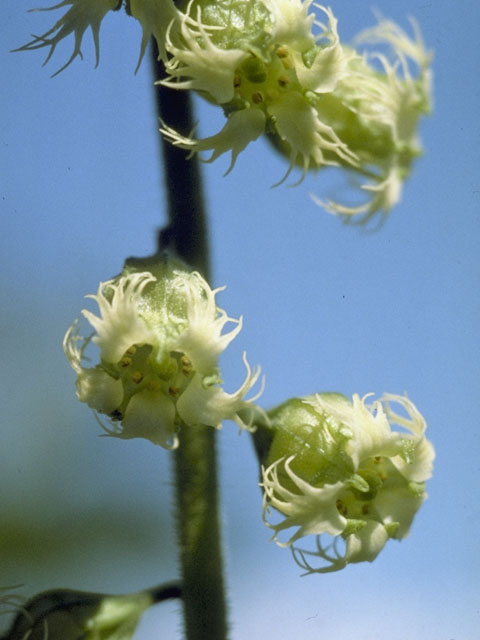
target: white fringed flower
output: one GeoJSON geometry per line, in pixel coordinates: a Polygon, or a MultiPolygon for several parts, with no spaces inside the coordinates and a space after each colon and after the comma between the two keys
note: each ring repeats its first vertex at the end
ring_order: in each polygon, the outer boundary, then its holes
{"type": "Polygon", "coordinates": [[[288,158],[289,164],[282,182],[296,166],[301,168],[300,183],[308,170],[338,165],[359,177],[359,188],[352,203],[341,203],[315,196],[314,201],[346,220],[356,219],[365,222],[378,212],[385,214],[400,200],[403,182],[408,175],[413,161],[421,153],[416,133],[421,113],[428,113],[430,101],[430,56],[425,49],[417,25],[413,23],[414,35],[410,37],[391,21],[380,19],[377,26],[360,34],[358,45],[387,45],[393,53],[390,57],[382,51],[360,53],[341,44],[335,17],[330,9],[306,0],[259,0],[240,5],[243,11],[234,10],[234,20],[227,10],[227,0],[192,0],[179,21],[173,22],[168,34],[166,47],[171,56],[166,65],[170,76],[161,84],[178,89],[195,89],[223,107],[228,122],[219,133],[203,138],[182,136],[163,122],[161,132],[174,144],[191,152],[210,152],[209,163],[224,153],[231,152],[231,170],[239,153],[266,131],[275,147],[288,158]],[[314,9],[325,17],[324,23],[318,19],[314,9]],[[412,73],[412,66],[417,68],[416,78],[412,73]]]}
{"type": "Polygon", "coordinates": [[[414,515],[426,497],[424,483],[431,476],[434,456],[433,447],[425,437],[426,422],[408,397],[388,394],[369,405],[356,394],[351,402],[337,394],[319,394],[302,400],[291,400],[269,414],[274,435],[266,465],[262,469],[262,485],[264,492],[263,515],[265,523],[274,530],[273,539],[281,546],[290,546],[302,537],[312,534],[318,536],[316,551],[294,548],[294,557],[307,572],[324,572],[338,570],[350,563],[374,560],[389,538],[402,539],[408,534],[414,515]],[[340,551],[337,543],[330,547],[323,547],[322,534],[341,537],[345,542],[344,551],[340,551]],[[272,508],[284,517],[278,521],[272,520],[272,508]],[[288,530],[294,531],[285,541],[280,539],[280,534],[288,530]],[[398,405],[407,416],[400,415],[391,408],[392,404],[398,405]],[[319,567],[312,566],[309,556],[322,561],[319,567]],[[402,427],[402,431],[392,430],[393,423],[402,427]]]}
{"type": "MultiPolygon", "coordinates": [[[[315,21],[315,15],[308,12],[311,2],[298,0],[260,0],[272,14],[264,24],[266,40],[261,56],[253,53],[258,47],[244,48],[245,32],[237,39],[243,48],[214,46],[217,38],[223,45],[225,38],[218,24],[208,32],[208,25],[200,23],[200,11],[194,26],[188,26],[194,6],[192,1],[182,20],[182,36],[175,45],[169,37],[166,47],[173,57],[166,67],[171,77],[160,84],[176,88],[191,88],[208,93],[219,104],[223,105],[228,117],[227,123],[219,134],[199,140],[182,136],[164,124],[161,130],[175,145],[193,152],[212,151],[209,162],[228,151],[232,151],[232,167],[239,152],[266,130],[267,124],[288,148],[290,163],[287,175],[298,161],[304,173],[310,168],[343,163],[356,165],[356,157],[338,137],[332,127],[321,119],[312,104],[312,89],[320,94],[333,89],[346,72],[346,66],[353,54],[349,51],[344,53],[339,41],[335,19],[330,9],[319,6],[328,18],[327,26],[315,21]],[[308,67],[302,56],[313,48],[315,54],[308,67]],[[310,32],[314,23],[321,28],[321,33],[315,36],[310,32]],[[320,40],[328,44],[315,45],[320,40]]],[[[230,25],[225,23],[223,31],[229,31],[230,25]]]]}
{"type": "MultiPolygon", "coordinates": [[[[153,35],[167,72],[160,84],[178,90],[195,90],[209,101],[221,106],[227,119],[225,126],[218,132],[203,138],[180,134],[163,121],[161,131],[174,145],[194,153],[209,152],[208,163],[225,153],[231,153],[231,163],[226,173],[232,169],[239,154],[262,134],[267,133],[275,149],[288,159],[288,167],[280,183],[296,168],[300,169],[299,184],[310,170],[341,166],[352,178],[352,198],[338,202],[318,194],[311,194],[314,201],[345,221],[366,222],[379,213],[384,217],[401,199],[402,187],[421,148],[417,135],[420,116],[429,112],[431,99],[430,53],[425,49],[418,26],[412,20],[413,36],[408,34],[392,21],[379,17],[377,25],[360,33],[353,48],[340,42],[337,20],[331,9],[309,0],[252,0],[236,2],[229,0],[189,0],[183,12],[170,0],[128,0],[126,9],[142,26],[139,66],[148,41],[153,35]]],[[[19,49],[25,51],[49,46],[48,62],[59,41],[73,32],[75,37],[74,53],[60,71],[82,52],[80,48],[84,32],[90,26],[93,32],[98,62],[100,24],[107,12],[121,8],[120,0],[65,0],[51,9],[72,5],[68,12],[48,31],[19,49]]]]}
{"type": "Polygon", "coordinates": [[[373,172],[364,171],[372,181],[359,187],[370,196],[362,205],[350,206],[312,196],[315,201],[331,213],[338,214],[347,220],[358,216],[361,222],[365,222],[378,212],[387,213],[400,201],[403,183],[410,172],[413,160],[422,153],[417,133],[420,116],[430,112],[432,75],[430,68],[431,55],[425,48],[418,25],[412,19],[413,38],[391,21],[379,18],[377,26],[363,31],[355,40],[360,45],[380,44],[390,46],[391,60],[383,53],[367,50],[361,59],[355,59],[351,65],[351,73],[344,76],[336,92],[355,116],[359,141],[366,132],[370,135],[369,146],[362,141],[359,145],[352,130],[344,134],[360,161],[359,173],[362,173],[362,166],[375,168],[373,172]],[[412,66],[417,70],[416,78],[412,77],[412,66]],[[372,155],[372,150],[378,146],[378,152],[372,155]]]}
{"type": "Polygon", "coordinates": [[[245,422],[245,416],[255,411],[254,402],[259,394],[246,401],[245,396],[257,381],[260,373],[258,368],[252,372],[244,357],[247,374],[244,382],[235,393],[229,394],[222,389],[217,359],[242,328],[242,319],[232,319],[216,305],[215,296],[221,289],[212,290],[199,273],[174,269],[164,262],[150,268],[152,272],[137,272],[127,268],[125,274],[100,285],[97,294],[88,296],[98,304],[98,315],[86,310],[81,312],[94,329],[94,334],[87,339],[80,337],[78,321],[74,322],[65,335],[64,351],[77,376],[77,397],[99,413],[108,415],[109,424],[103,425],[108,434],[126,439],[140,437],[170,449],[178,446],[178,428],[204,425],[220,428],[223,420],[234,420],[241,428],[252,429],[252,421],[245,422]],[[90,342],[97,345],[100,351],[100,362],[94,367],[86,367],[84,353],[90,342]],[[225,333],[225,324],[236,325],[225,333]]]}

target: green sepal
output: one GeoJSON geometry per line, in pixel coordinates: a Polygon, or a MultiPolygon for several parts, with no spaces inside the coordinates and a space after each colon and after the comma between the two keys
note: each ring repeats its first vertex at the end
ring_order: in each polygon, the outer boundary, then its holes
{"type": "MultiPolygon", "coordinates": [[[[329,417],[316,411],[308,402],[298,398],[293,398],[268,413],[274,435],[271,446],[264,464],[268,466],[279,459],[294,456],[291,465],[292,471],[313,486],[320,486],[324,484],[333,484],[341,478],[350,476],[354,470],[352,459],[345,447],[351,435],[341,424],[332,422],[329,417]]],[[[343,395],[335,393],[323,394],[330,396],[345,402],[349,401],[343,395]]],[[[286,485],[291,483],[285,478],[286,485]]]]}

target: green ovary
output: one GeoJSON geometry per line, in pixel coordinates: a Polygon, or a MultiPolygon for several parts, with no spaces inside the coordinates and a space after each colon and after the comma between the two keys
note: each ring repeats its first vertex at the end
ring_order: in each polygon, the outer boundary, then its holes
{"type": "Polygon", "coordinates": [[[398,527],[398,522],[383,522],[383,518],[379,514],[376,507],[376,498],[380,495],[384,496],[391,491],[402,486],[407,487],[408,483],[401,475],[388,458],[383,456],[376,456],[368,459],[363,463],[355,476],[351,478],[351,486],[345,489],[337,500],[336,506],[341,515],[352,521],[365,521],[370,520],[378,522],[390,527],[389,535],[394,538],[398,527]]]}
{"type": "MultiPolygon", "coordinates": [[[[235,97],[231,104],[233,111],[239,104],[243,107],[247,104],[252,107],[258,107],[268,114],[268,105],[279,100],[286,91],[294,90],[298,92],[303,92],[295,72],[292,58],[287,47],[279,46],[267,64],[257,57],[253,56],[244,61],[236,71],[234,79],[235,97]]],[[[228,111],[229,105],[226,105],[228,111]]]]}
{"type": "Polygon", "coordinates": [[[151,345],[138,346],[133,344],[124,354],[116,365],[104,364],[105,369],[112,377],[121,380],[124,392],[122,403],[111,415],[112,419],[121,420],[125,414],[126,408],[132,397],[142,391],[159,391],[175,400],[185,387],[192,374],[191,362],[182,354],[172,353],[165,356],[161,362],[156,361],[151,345]]]}

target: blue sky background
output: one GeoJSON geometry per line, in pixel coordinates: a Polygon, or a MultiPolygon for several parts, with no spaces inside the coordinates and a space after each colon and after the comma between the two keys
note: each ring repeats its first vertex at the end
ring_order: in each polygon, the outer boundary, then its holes
{"type": "MultiPolygon", "coordinates": [[[[407,14],[418,18],[427,45],[435,51],[435,112],[420,128],[425,150],[406,185],[402,199],[380,231],[371,233],[343,225],[310,201],[309,192],[328,194],[333,187],[327,173],[309,176],[301,186],[269,188],[282,176],[286,165],[262,140],[250,146],[226,179],[227,158],[204,168],[211,222],[214,286],[229,285],[217,301],[232,316],[244,315],[244,329],[224,357],[222,370],[231,390],[243,380],[242,350],[247,350],[251,364],[261,363],[267,380],[262,404],[269,408],[292,396],[328,390],[359,394],[407,391],[427,419],[438,456],[428,498],[405,541],[390,543],[374,563],[352,566],[334,575],[302,577],[289,552],[268,543],[270,533],[261,522],[261,496],[257,484],[258,471],[249,438],[228,423],[219,435],[224,532],[233,640],[248,638],[370,640],[475,640],[480,623],[479,562],[479,339],[478,256],[480,201],[479,3],[474,0],[424,2],[379,0],[375,7],[407,28],[407,14]]],[[[59,47],[52,61],[42,70],[43,52],[9,54],[33,33],[44,33],[61,13],[27,13],[33,0],[3,0],[0,9],[1,155],[0,330],[3,365],[0,369],[2,445],[0,451],[0,585],[22,584],[25,595],[56,586],[123,593],[174,578],[177,572],[169,453],[144,441],[124,441],[102,438],[92,413],[74,397],[74,375],[62,355],[61,338],[84,304],[83,296],[120,271],[125,257],[152,253],[156,228],[164,222],[164,205],[149,61],[134,75],[140,39],[140,26],[120,12],[106,17],[101,30],[101,64],[95,71],[92,39],[84,40],[84,56],[56,78],[48,77],[71,55],[72,39],[59,47]]],[[[179,605],[172,602],[148,612],[134,638],[180,638],[179,605]]],[[[370,2],[340,0],[331,4],[344,41],[374,22],[370,2]]],[[[221,128],[223,114],[198,102],[199,131],[204,135],[221,128]]]]}

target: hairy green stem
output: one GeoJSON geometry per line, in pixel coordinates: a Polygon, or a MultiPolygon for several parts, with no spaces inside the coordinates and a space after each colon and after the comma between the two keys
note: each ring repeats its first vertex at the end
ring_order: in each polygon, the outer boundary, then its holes
{"type": "MultiPolygon", "coordinates": [[[[224,592],[218,510],[217,470],[215,441],[216,431],[210,427],[197,427],[193,429],[182,428],[179,435],[179,448],[174,452],[178,530],[182,576],[182,594],[184,609],[186,640],[223,640],[227,639],[226,604],[224,592]]],[[[208,237],[200,172],[196,157],[188,160],[185,152],[162,139],[162,150],[166,190],[168,195],[169,227],[160,233],[159,250],[169,247],[183,260],[209,278],[208,237]]],[[[189,92],[169,89],[160,86],[155,89],[159,118],[185,135],[194,128],[189,92]]],[[[155,78],[160,79],[164,74],[163,65],[157,61],[158,53],[154,45],[152,53],[155,78]]]]}
{"type": "Polygon", "coordinates": [[[211,427],[199,427],[192,431],[184,430],[180,438],[180,444],[175,453],[175,465],[177,496],[177,514],[180,537],[183,580],[183,595],[186,635],[187,640],[224,640],[227,636],[226,609],[224,591],[218,521],[215,434],[211,427]]]}

